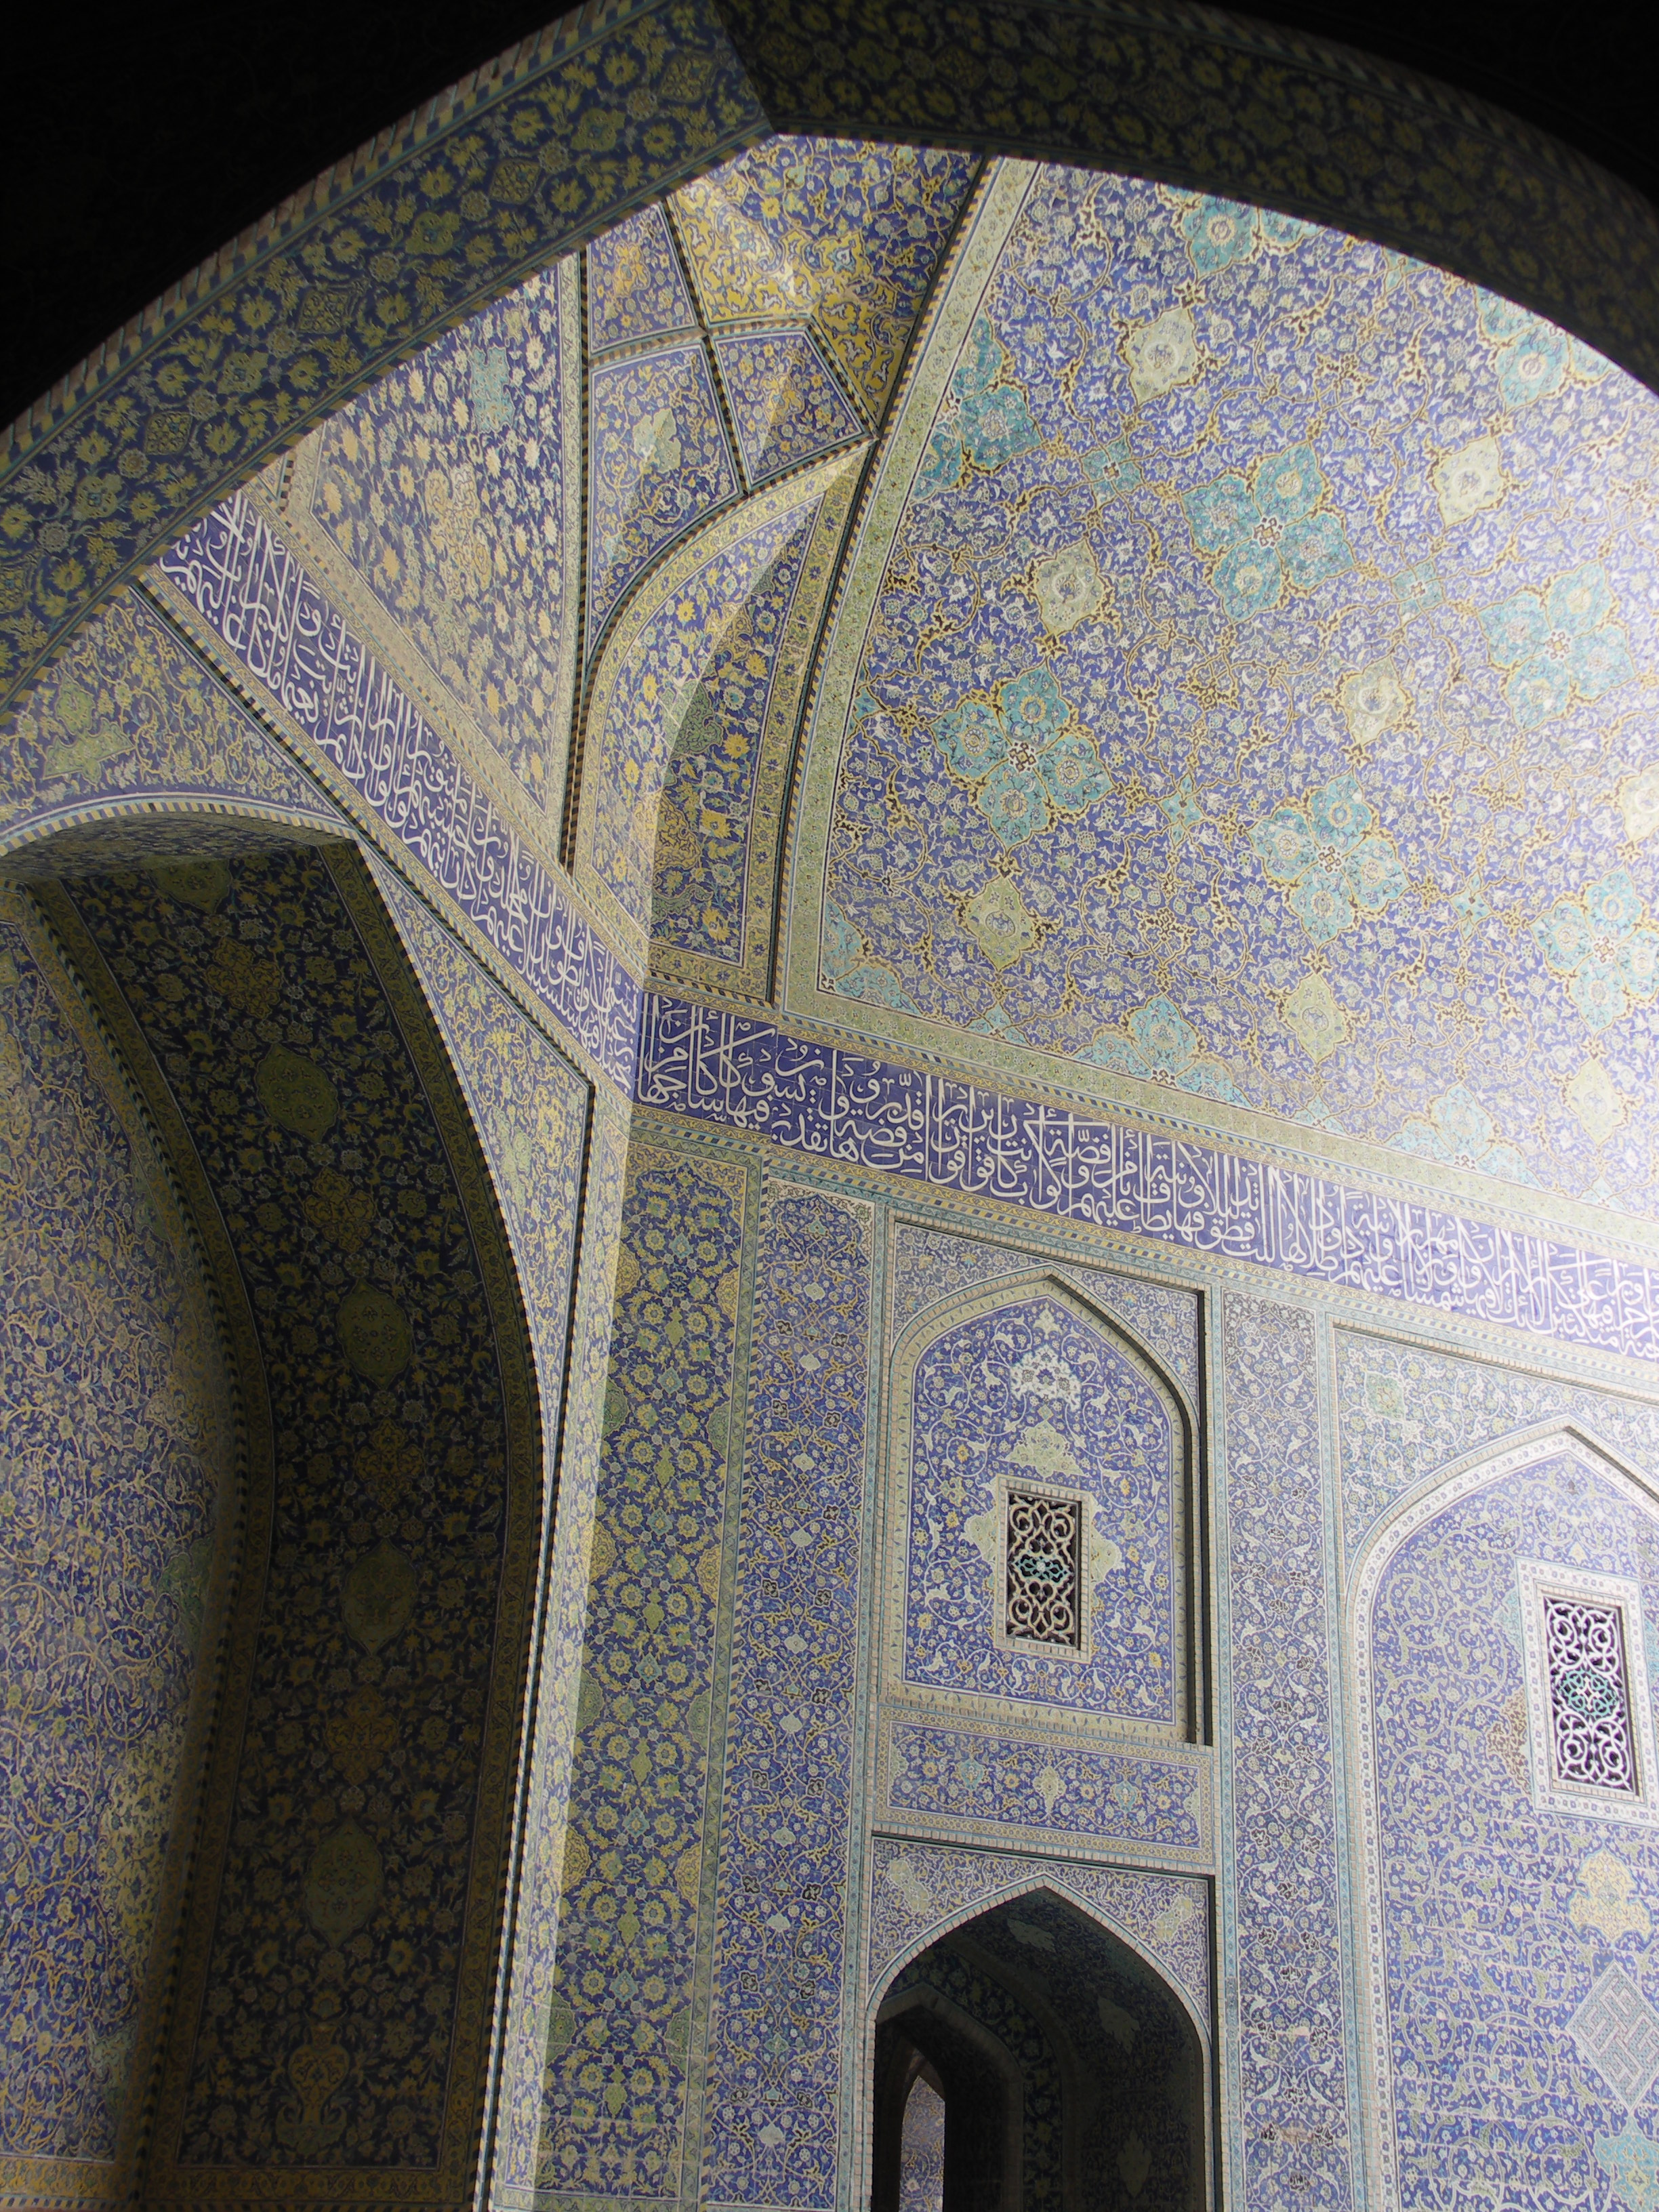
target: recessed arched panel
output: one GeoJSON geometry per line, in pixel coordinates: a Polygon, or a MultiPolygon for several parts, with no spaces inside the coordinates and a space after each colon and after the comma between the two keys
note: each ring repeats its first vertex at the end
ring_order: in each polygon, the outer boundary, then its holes
{"type": "Polygon", "coordinates": [[[1565,1427],[1456,1472],[1401,1507],[1361,1558],[1352,1605],[1368,1978],[1364,2017],[1372,2075],[1374,2185],[1385,2208],[1437,2203],[1449,2185],[1462,2202],[1641,2203],[1659,2130],[1659,2022],[1646,1964],[1659,1913],[1659,1778],[1654,1766],[1654,1624],[1659,1621],[1659,1498],[1647,1479],[1565,1427]]]}
{"type": "Polygon", "coordinates": [[[891,1383],[886,1672],[895,1691],[987,1700],[1182,1736],[1188,1731],[1184,1434],[1171,1397],[1116,1329],[1060,1282],[1038,1276],[1005,1281],[928,1314],[899,1346],[891,1383]]]}
{"type": "Polygon", "coordinates": [[[975,2168],[996,2169],[989,2205],[1047,2205],[1098,2212],[1124,2201],[1183,2212],[1206,2203],[1209,2130],[1206,2043],[1179,1991],[1122,1936],[1034,1867],[1028,1880],[908,1956],[872,2001],[874,2078],[868,2096],[872,2168],[878,2191],[896,2164],[890,2136],[898,2116],[881,2076],[902,2034],[936,2067],[945,2099],[945,2212],[969,2204],[975,2168]],[[986,2110],[1002,2121],[993,2142],[984,2140],[986,2110]],[[974,2147],[963,2170],[964,2133],[974,2147]]]}
{"type": "Polygon", "coordinates": [[[279,2185],[288,2197],[453,2205],[466,2198],[477,2152],[500,1929],[500,1896],[543,1500],[538,1413],[518,1291],[483,1159],[441,1042],[362,862],[339,848],[216,854],[79,876],[40,894],[89,994],[139,1079],[171,1102],[252,1304],[269,1389],[275,1461],[266,1538],[250,1543],[228,1644],[222,1716],[205,1772],[199,1875],[191,1891],[167,2044],[151,2087],[147,2195],[212,2201],[279,2185]]]}

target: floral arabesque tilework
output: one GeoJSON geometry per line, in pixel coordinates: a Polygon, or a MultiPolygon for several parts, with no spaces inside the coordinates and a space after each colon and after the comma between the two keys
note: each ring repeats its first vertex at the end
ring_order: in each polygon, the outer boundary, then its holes
{"type": "Polygon", "coordinates": [[[908,1453],[908,1511],[902,1578],[902,1680],[917,1688],[977,1694],[1174,1729],[1181,1710],[1182,1655],[1175,1551],[1180,1513],[1176,1444],[1168,1409],[1151,1382],[1094,1322],[1057,1294],[1024,1295],[984,1293],[956,1321],[947,1312],[928,1340],[896,1370],[902,1405],[896,1449],[908,1453]],[[993,1478],[1004,1468],[1077,1492],[1084,1498],[1083,1588],[1089,1633],[1074,1661],[1003,1643],[995,1616],[998,1496],[993,1478]]]}
{"type": "Polygon", "coordinates": [[[512,1769],[539,1469],[526,1463],[532,1413],[523,1354],[493,1326],[506,1267],[464,1151],[462,1114],[438,1058],[417,1061],[419,1012],[368,957],[397,957],[385,920],[353,908],[317,854],[292,852],[77,881],[61,911],[107,963],[108,1018],[137,1026],[173,1089],[234,1248],[259,1328],[277,1455],[270,1556],[251,1565],[263,1603],[233,1614],[235,1719],[205,1815],[215,1850],[184,1954],[184,2039],[162,2082],[155,2154],[172,2172],[279,2168],[299,2177],[424,2167],[428,2193],[460,2188],[476,2154],[472,2116],[489,2019],[500,1842],[512,1769]]]}
{"type": "Polygon", "coordinates": [[[834,2208],[841,2106],[847,2089],[843,2013],[850,1858],[854,1841],[853,1729],[857,1678],[860,1531],[863,1518],[873,1210],[855,1201],[781,1183],[768,1186],[757,1261],[711,2008],[703,2191],[709,2202],[834,2208]]]}
{"type": "Polygon", "coordinates": [[[697,319],[663,209],[647,208],[594,240],[586,250],[589,346],[594,355],[623,344],[696,329],[697,319]]]}
{"type": "Polygon", "coordinates": [[[1522,1660],[1506,1608],[1515,1606],[1516,1560],[1621,1577],[1642,1587],[1650,1622],[1659,1613],[1659,1521],[1627,1486],[1565,1452],[1467,1489],[1405,1534],[1376,1582],[1362,1584],[1358,1663],[1368,1692],[1368,1751],[1376,1761],[1366,1825],[1376,1872],[1369,1900],[1372,2032],[1380,2040],[1379,2178],[1388,2202],[1422,2201],[1448,2176],[1468,2199],[1504,2197],[1530,2212],[1577,2197],[1641,2203],[1640,2162],[1659,2152],[1649,1945],[1659,1903],[1646,1831],[1536,1809],[1526,1766],[1522,1660]],[[1635,1998],[1599,2066],[1582,2023],[1611,1962],[1634,1979],[1635,1998]],[[1454,1851],[1425,1852],[1425,1838],[1456,1838],[1454,1851]]]}
{"type": "Polygon", "coordinates": [[[766,330],[715,336],[712,343],[729,404],[747,481],[751,488],[792,467],[800,465],[862,435],[863,428],[809,331],[766,330]]]}
{"type": "Polygon", "coordinates": [[[1284,2197],[1340,2212],[1353,2202],[1337,1850],[1335,1753],[1332,1741],[1333,1693],[1324,1580],[1324,1522],[1315,1324],[1308,1314],[1229,1293],[1222,1322],[1227,1409],[1226,1513],[1228,1559],[1222,1601],[1228,1662],[1221,1705],[1232,1767],[1231,1858],[1243,2176],[1250,2203],[1284,2197]]]}
{"type": "Polygon", "coordinates": [[[815,976],[797,962],[793,1009],[927,1051],[957,1047],[1003,1073],[1079,1062],[1387,1145],[1459,1085],[1493,1125],[1475,1169],[1640,1212],[1654,1206],[1659,1104],[1642,1079],[1659,1018],[1641,939],[1622,958],[1636,981],[1563,991],[1543,936],[1550,913],[1621,872],[1647,911],[1659,895],[1659,848],[1641,732],[1659,664],[1633,610],[1650,603],[1659,570],[1659,401],[1595,356],[1460,281],[1334,233],[1132,181],[1039,172],[996,250],[965,251],[912,380],[831,639],[807,784],[821,799],[825,890],[815,976]],[[1085,771],[1068,806],[1042,786],[1046,721],[1016,738],[1008,700],[1033,680],[1063,704],[1085,771]],[[1180,1045],[1149,1054],[1130,1026],[1152,1011],[1180,1045]]]}
{"type": "Polygon", "coordinates": [[[613,610],[655,557],[697,522],[738,495],[738,483],[702,343],[698,339],[645,356],[597,364],[590,373],[589,520],[587,649],[590,658],[613,610]]]}
{"type": "Polygon", "coordinates": [[[674,194],[673,215],[709,322],[811,319],[872,419],[878,419],[912,328],[978,165],[975,155],[937,149],[786,137],[773,139],[674,194]]]}
{"type": "Polygon", "coordinates": [[[375,642],[441,710],[447,703],[493,747],[537,815],[560,805],[573,690],[580,583],[580,343],[574,267],[556,265],[400,366],[317,431],[295,460],[288,514],[323,572],[371,628],[375,642]]]}
{"type": "Polygon", "coordinates": [[[636,1147],[629,1158],[599,1476],[556,1967],[547,2016],[546,2061],[535,2186],[561,2199],[636,2193],[673,2197],[681,2177],[705,1847],[716,1610],[721,1583],[729,1425],[745,1200],[744,1170],[636,1147]]]}
{"type": "Polygon", "coordinates": [[[209,1585],[235,1522],[236,1399],[204,1265],[137,1106],[24,902],[15,890],[0,898],[0,1198],[4,1215],[0,1334],[0,1590],[3,1590],[6,1792],[0,1957],[13,2027],[0,2048],[0,2181],[23,2192],[53,2186],[40,2161],[76,2161],[83,2177],[115,2156],[121,2124],[148,2084],[132,2078],[142,2011],[167,1953],[154,1950],[180,1810],[192,1810],[197,1776],[183,1764],[200,1658],[214,1652],[209,1585]]]}

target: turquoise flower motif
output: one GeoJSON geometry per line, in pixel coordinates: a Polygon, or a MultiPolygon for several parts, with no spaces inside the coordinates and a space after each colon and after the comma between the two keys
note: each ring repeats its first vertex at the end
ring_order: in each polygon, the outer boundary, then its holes
{"type": "Polygon", "coordinates": [[[1127,436],[1113,440],[1085,455],[1080,465],[1099,499],[1105,500],[1126,494],[1144,482],[1142,468],[1131,453],[1127,436]]]}
{"type": "Polygon", "coordinates": [[[1611,364],[1589,347],[1515,304],[1492,294],[1479,295],[1478,321],[1482,336],[1497,349],[1494,363],[1504,402],[1512,410],[1555,393],[1572,374],[1588,381],[1595,381],[1607,374],[1611,364]]]}
{"type": "Polygon", "coordinates": [[[1006,363],[1006,355],[988,318],[980,315],[973,323],[961,357],[951,380],[952,393],[959,402],[988,391],[999,379],[1006,363]]]}
{"type": "Polygon", "coordinates": [[[1626,872],[1620,868],[1590,886],[1577,900],[1561,897],[1532,927],[1549,968],[1568,980],[1569,994],[1593,1031],[1601,1031],[1625,1016],[1633,1004],[1650,1004],[1659,994],[1659,932],[1648,919],[1645,906],[1626,872]]]}
{"type": "Polygon", "coordinates": [[[1526,590],[1480,613],[1492,665],[1508,671],[1504,690],[1520,727],[1531,728],[1564,711],[1575,698],[1588,703],[1635,677],[1626,632],[1614,619],[1619,607],[1601,563],[1593,562],[1557,579],[1545,592],[1526,590]]]}
{"type": "Polygon", "coordinates": [[[1304,444],[1265,458],[1254,465],[1249,479],[1232,472],[1183,495],[1182,502],[1196,548],[1202,554],[1219,557],[1211,580],[1230,617],[1238,622],[1280,605],[1285,586],[1304,593],[1354,564],[1341,520],[1323,507],[1329,488],[1310,447],[1304,444]]]}
{"type": "Polygon", "coordinates": [[[1182,216],[1180,227],[1195,274],[1206,278],[1251,257],[1259,242],[1273,252],[1287,251],[1312,232],[1314,227],[1298,219],[1206,195],[1188,204],[1182,216]]]}
{"type": "Polygon", "coordinates": [[[961,433],[969,457],[975,465],[988,471],[1000,467],[1009,460],[1036,448],[1042,442],[1024,394],[1011,387],[1001,387],[974,396],[963,403],[960,416],[961,433]]]}
{"type": "Polygon", "coordinates": [[[976,805],[1007,848],[1011,849],[1048,828],[1050,819],[1043,786],[1034,775],[1017,768],[1003,766],[990,777],[977,797],[976,805]]]}
{"type": "Polygon", "coordinates": [[[1111,786],[1095,744],[1072,726],[1071,709],[1048,665],[1040,663],[999,685],[995,699],[969,698],[932,723],[933,739],[947,764],[965,780],[980,784],[975,804],[1009,849],[1050,827],[1052,814],[1079,815],[1108,794],[1111,786]]]}
{"type": "Polygon", "coordinates": [[[1247,1104],[1219,1059],[1206,1050],[1197,1030],[1172,1000],[1160,994],[1132,1012],[1120,1029],[1103,1030],[1079,1056],[1085,1061],[1113,1072],[1163,1082],[1193,1093],[1231,1103],[1247,1104]]]}
{"type": "Polygon", "coordinates": [[[1060,812],[1080,812],[1105,796],[1111,788],[1110,779],[1102,765],[1097,748],[1079,735],[1058,738],[1038,759],[1036,770],[1054,807],[1060,812]]]}
{"type": "Polygon", "coordinates": [[[1205,817],[1192,775],[1188,773],[1182,777],[1174,791],[1158,802],[1170,823],[1171,853],[1178,849],[1186,838],[1201,827],[1205,817]]]}
{"type": "Polygon", "coordinates": [[[1433,561],[1425,560],[1402,571],[1392,580],[1392,586],[1403,614],[1407,616],[1427,611],[1443,604],[1444,592],[1433,561]]]}
{"type": "Polygon", "coordinates": [[[1308,793],[1303,800],[1282,804],[1250,831],[1252,846],[1267,876],[1287,892],[1288,902],[1316,944],[1326,944],[1354,923],[1357,911],[1370,917],[1382,913],[1407,890],[1407,878],[1389,838],[1375,830],[1376,815],[1352,774],[1345,774],[1308,793]]]}
{"type": "Polygon", "coordinates": [[[884,963],[869,958],[862,936],[833,902],[825,902],[820,945],[820,963],[823,984],[836,995],[879,1005],[894,1011],[914,1013],[919,1010],[902,988],[895,972],[884,963]]]}
{"type": "Polygon", "coordinates": [[[1394,1147],[1422,1158],[1530,1185],[1537,1181],[1518,1149],[1500,1139],[1496,1121],[1477,1099],[1462,1085],[1455,1085],[1430,1103],[1426,1115],[1410,1115],[1390,1142],[1394,1147]]]}
{"type": "Polygon", "coordinates": [[[1024,394],[1015,387],[999,383],[1008,366],[1008,356],[988,319],[981,315],[975,322],[951,380],[951,392],[957,404],[957,418],[936,423],[916,477],[916,496],[922,499],[959,486],[965,458],[988,471],[1039,446],[1042,441],[1024,394]]]}
{"type": "Polygon", "coordinates": [[[1209,276],[1250,256],[1256,248],[1255,211],[1247,206],[1206,195],[1186,207],[1179,224],[1195,272],[1201,276],[1209,276]]]}

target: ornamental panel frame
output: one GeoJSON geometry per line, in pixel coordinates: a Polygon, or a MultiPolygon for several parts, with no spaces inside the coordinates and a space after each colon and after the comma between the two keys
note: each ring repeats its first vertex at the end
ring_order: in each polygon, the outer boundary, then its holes
{"type": "MultiPolygon", "coordinates": [[[[1193,1492],[1194,1438],[1181,1390],[1129,1331],[1074,1283],[1034,1255],[1010,1255],[1011,1272],[927,1305],[901,1331],[890,1328],[878,1507],[877,1679],[879,1696],[956,1719],[969,1715],[1000,1727],[1043,1723],[1123,1743],[1198,1746],[1203,1740],[1199,1708],[1200,1668],[1196,1644],[1201,1611],[1194,1550],[1199,1517],[1193,1492]],[[1099,1334],[1158,1398],[1168,1425],[1173,1682],[1168,1721],[1148,1721],[1033,1696],[963,1692],[907,1680],[905,1654],[915,1435],[911,1400],[918,1365],[938,1340],[961,1326],[1040,1297],[1050,1299],[1099,1334]]],[[[1028,1643],[1004,1634],[1006,1493],[1011,1481],[1018,1490],[1054,1488],[1036,1469],[998,1468],[992,1481],[990,1542],[977,1547],[991,1573],[989,1640],[998,1653],[1034,1657],[1067,1672],[1089,1663],[1097,1650],[1090,1575],[1107,1545],[1092,1510],[1084,1520],[1085,1614],[1081,1649],[1028,1643]]],[[[1063,1494],[1091,1501],[1086,1486],[1067,1485],[1063,1494]]]]}
{"type": "Polygon", "coordinates": [[[1638,1585],[1627,1579],[1523,1559],[1516,1569],[1521,1599],[1532,1797],[1537,1810],[1629,1824],[1659,1825],[1659,1768],[1656,1767],[1651,1693],[1646,1662],[1642,1594],[1638,1585]],[[1617,1790],[1561,1778],[1555,1753],[1554,1699],[1549,1664],[1547,1610],[1550,1599],[1574,1600],[1617,1612],[1620,1626],[1626,1713],[1636,1778],[1634,1790],[1617,1790]]]}

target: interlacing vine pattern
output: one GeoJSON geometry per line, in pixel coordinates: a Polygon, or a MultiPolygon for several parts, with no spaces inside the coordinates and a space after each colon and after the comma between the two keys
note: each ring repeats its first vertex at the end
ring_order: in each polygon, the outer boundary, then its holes
{"type": "Polygon", "coordinates": [[[1021,1492],[1010,1492],[1007,1513],[1006,1633],[1012,1637],[1078,1649],[1080,1641],[1079,1564],[1082,1500],[1021,1492]]]}
{"type": "Polygon", "coordinates": [[[1547,1596],[1544,1604],[1551,1708],[1552,1757],[1558,1781],[1633,1793],[1639,1788],[1626,1688],[1623,1613],[1617,1605],[1599,1605],[1563,1596],[1547,1596]]]}

